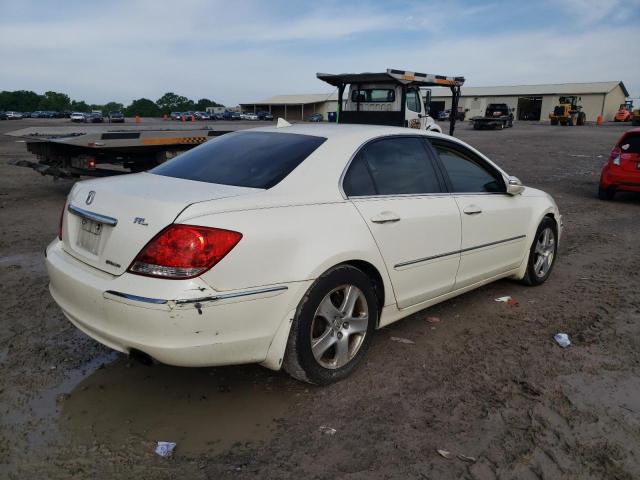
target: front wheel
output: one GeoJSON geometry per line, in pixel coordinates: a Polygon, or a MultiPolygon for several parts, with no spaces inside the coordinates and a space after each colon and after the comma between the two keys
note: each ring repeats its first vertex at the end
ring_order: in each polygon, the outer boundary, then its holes
{"type": "Polygon", "coordinates": [[[371,281],[368,276],[358,269],[348,265],[342,265],[334,268],[322,275],[311,287],[299,305],[292,325],[287,345],[283,366],[290,375],[299,380],[318,385],[324,385],[338,381],[348,376],[361,362],[368,350],[379,313],[377,298],[371,281]]]}
{"type": "Polygon", "coordinates": [[[540,285],[548,279],[554,265],[557,254],[557,226],[554,220],[549,217],[545,217],[540,224],[538,228],[533,242],[530,249],[527,268],[523,281],[526,285],[535,286],[540,285]]]}

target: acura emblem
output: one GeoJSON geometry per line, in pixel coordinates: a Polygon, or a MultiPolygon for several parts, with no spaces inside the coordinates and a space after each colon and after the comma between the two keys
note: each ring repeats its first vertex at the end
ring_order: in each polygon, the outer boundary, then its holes
{"type": "Polygon", "coordinates": [[[90,191],[87,196],[85,203],[88,205],[92,203],[94,199],[95,195],[95,191],[90,191]]]}

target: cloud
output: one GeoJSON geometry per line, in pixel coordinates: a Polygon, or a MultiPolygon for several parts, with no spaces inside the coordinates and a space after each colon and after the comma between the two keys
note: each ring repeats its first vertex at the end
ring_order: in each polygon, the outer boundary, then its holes
{"type": "Polygon", "coordinates": [[[315,79],[315,72],[374,71],[390,67],[434,73],[466,75],[468,85],[494,85],[622,79],[635,96],[640,95],[640,67],[633,61],[640,52],[640,34],[636,16],[613,23],[623,9],[617,0],[599,0],[597,9],[590,0],[572,0],[574,7],[541,4],[535,7],[546,15],[543,26],[532,27],[527,16],[498,2],[480,4],[456,2],[421,3],[371,2],[352,3],[212,2],[201,0],[186,0],[173,4],[149,0],[129,1],[116,0],[99,6],[90,2],[65,4],[66,8],[41,12],[43,4],[16,2],[0,20],[0,85],[2,89],[58,90],[96,104],[112,100],[127,102],[143,96],[155,100],[169,90],[195,99],[205,97],[230,105],[285,93],[328,92],[332,88],[315,79]],[[577,20],[582,27],[572,28],[577,20]]]}

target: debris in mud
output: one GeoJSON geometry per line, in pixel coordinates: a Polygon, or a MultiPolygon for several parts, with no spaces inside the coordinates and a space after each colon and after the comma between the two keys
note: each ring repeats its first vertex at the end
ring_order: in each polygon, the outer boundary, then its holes
{"type": "Polygon", "coordinates": [[[444,458],[448,459],[452,459],[456,457],[461,460],[467,462],[472,463],[476,462],[476,458],[459,453],[455,454],[447,450],[440,449],[436,449],[437,453],[444,458]]]}
{"type": "Polygon", "coordinates": [[[320,426],[319,429],[320,432],[325,435],[330,435],[332,436],[336,434],[337,430],[333,428],[326,426],[320,426]]]}
{"type": "Polygon", "coordinates": [[[426,321],[429,323],[438,323],[442,320],[438,317],[432,316],[428,317],[426,317],[426,321]]]}
{"type": "Polygon", "coordinates": [[[453,457],[452,453],[446,450],[438,449],[437,448],[437,453],[441,456],[447,459],[449,459],[453,458],[453,457]]]}
{"type": "Polygon", "coordinates": [[[62,393],[56,397],[56,402],[59,404],[61,404],[65,402],[69,397],[70,399],[70,394],[66,393],[62,393]]]}
{"type": "Polygon", "coordinates": [[[415,342],[411,340],[405,338],[399,337],[390,337],[390,340],[400,343],[407,344],[415,344],[415,342]]]}
{"type": "Polygon", "coordinates": [[[560,347],[565,348],[572,344],[567,333],[557,333],[554,337],[555,341],[557,342],[560,347]]]}
{"type": "Polygon", "coordinates": [[[475,457],[468,456],[461,454],[457,454],[457,456],[460,460],[471,463],[477,462],[475,457]]]}
{"type": "Polygon", "coordinates": [[[502,296],[504,297],[499,297],[494,300],[497,302],[506,303],[507,305],[512,306],[518,306],[519,302],[515,299],[510,296],[502,296]]]}
{"type": "Polygon", "coordinates": [[[156,454],[163,457],[170,457],[173,453],[177,443],[162,441],[158,441],[155,451],[156,454]]]}

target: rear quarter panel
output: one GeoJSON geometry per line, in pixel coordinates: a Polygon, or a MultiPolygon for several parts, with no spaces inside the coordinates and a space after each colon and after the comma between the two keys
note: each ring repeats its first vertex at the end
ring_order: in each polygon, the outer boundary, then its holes
{"type": "Polygon", "coordinates": [[[361,260],[372,264],[379,272],[383,279],[385,290],[385,304],[395,302],[386,270],[379,251],[368,228],[350,201],[264,208],[218,213],[191,218],[187,209],[183,216],[189,220],[176,222],[222,228],[240,232],[244,236],[231,252],[201,278],[213,288],[220,291],[315,279],[333,266],[352,260],[361,260]]]}

